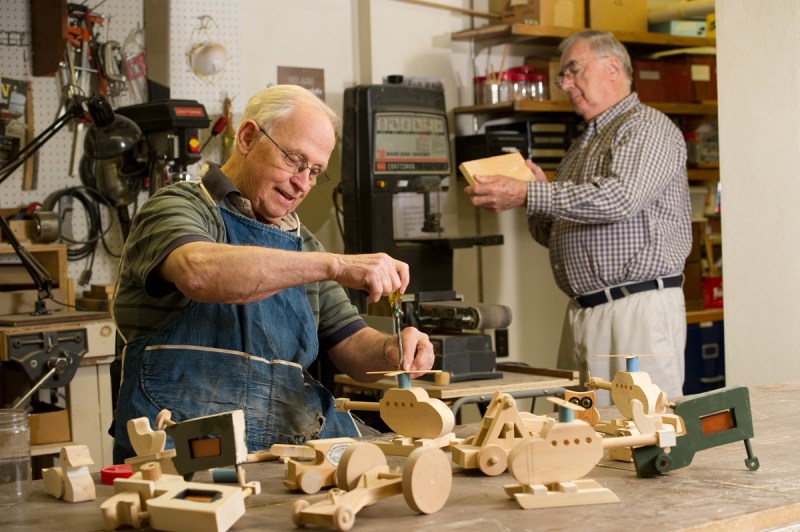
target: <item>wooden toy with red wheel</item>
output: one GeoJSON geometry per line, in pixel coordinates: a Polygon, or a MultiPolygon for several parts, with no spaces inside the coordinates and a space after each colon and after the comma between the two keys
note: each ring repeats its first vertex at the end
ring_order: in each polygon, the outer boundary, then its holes
{"type": "Polygon", "coordinates": [[[312,504],[302,498],[293,504],[291,512],[293,523],[299,527],[311,524],[335,528],[339,530],[349,530],[354,524],[356,514],[365,507],[374,504],[384,498],[402,493],[408,506],[418,513],[429,514],[439,511],[447,501],[452,484],[452,470],[449,460],[443,451],[434,447],[424,447],[416,449],[410,454],[401,471],[391,469],[382,450],[371,443],[358,442],[350,445],[341,458],[337,472],[337,487],[329,491],[325,500],[312,504]]]}

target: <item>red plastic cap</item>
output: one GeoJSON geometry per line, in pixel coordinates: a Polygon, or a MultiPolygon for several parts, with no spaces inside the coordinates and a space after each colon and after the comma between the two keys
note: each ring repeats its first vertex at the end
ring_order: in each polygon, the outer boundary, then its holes
{"type": "Polygon", "coordinates": [[[128,478],[132,476],[132,468],[130,464],[120,464],[116,465],[108,466],[101,469],[101,483],[107,485],[113,485],[114,479],[119,478],[128,478]]]}

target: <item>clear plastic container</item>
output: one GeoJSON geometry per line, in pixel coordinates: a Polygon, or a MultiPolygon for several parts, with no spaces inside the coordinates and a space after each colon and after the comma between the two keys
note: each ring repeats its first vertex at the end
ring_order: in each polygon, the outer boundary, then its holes
{"type": "Polygon", "coordinates": [[[531,76],[532,91],[532,98],[538,101],[542,101],[549,100],[549,91],[547,77],[545,74],[538,73],[531,76]]]}
{"type": "Polygon", "coordinates": [[[31,456],[30,435],[27,412],[19,409],[0,409],[0,506],[9,506],[25,502],[31,493],[31,456]]]}
{"type": "Polygon", "coordinates": [[[536,69],[528,66],[517,66],[508,69],[510,91],[513,99],[516,100],[524,100],[531,99],[532,95],[531,90],[531,77],[536,69]]]}
{"type": "Polygon", "coordinates": [[[508,73],[509,83],[509,91],[512,99],[516,101],[529,99],[530,95],[530,86],[527,75],[520,73],[508,73]]]}
{"type": "Polygon", "coordinates": [[[498,76],[487,77],[484,83],[483,98],[484,96],[483,104],[494,104],[509,101],[509,94],[508,73],[503,73],[498,76]]]}

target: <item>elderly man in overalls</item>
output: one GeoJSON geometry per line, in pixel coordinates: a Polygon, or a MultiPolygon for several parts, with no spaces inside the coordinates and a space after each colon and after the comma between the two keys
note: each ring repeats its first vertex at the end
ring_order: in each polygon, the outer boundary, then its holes
{"type": "MultiPolygon", "coordinates": [[[[127,421],[142,416],[154,420],[160,409],[169,409],[175,422],[241,408],[245,412],[248,447],[251,451],[267,449],[274,443],[300,443],[309,439],[359,435],[351,415],[334,411],[332,395],[305,371],[323,348],[339,370],[364,383],[381,378],[366,372],[396,369],[399,358],[398,340],[367,326],[348,299],[343,287],[367,291],[370,303],[408,286],[409,266],[384,254],[347,255],[327,253],[311,232],[301,223],[295,210],[316,184],[328,178],[326,168],[340,129],[340,121],[330,108],[305,88],[277,84],[251,97],[238,128],[234,153],[222,167],[207,163],[200,180],[166,186],[147,200],[136,215],[124,251],[113,312],[120,332],[126,341],[114,431],[114,463],[134,455],[126,430],[127,421]]],[[[433,365],[433,349],[427,335],[410,326],[402,331],[405,370],[424,371],[433,365]]]]}

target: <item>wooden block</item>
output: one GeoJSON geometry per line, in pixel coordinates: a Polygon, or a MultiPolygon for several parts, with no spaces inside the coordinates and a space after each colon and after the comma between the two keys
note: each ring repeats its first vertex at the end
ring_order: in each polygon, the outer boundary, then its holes
{"type": "Polygon", "coordinates": [[[115,286],[113,284],[105,285],[92,284],[90,290],[85,292],[84,296],[88,298],[107,300],[111,300],[113,298],[115,286]]]}
{"type": "Polygon", "coordinates": [[[80,297],[76,299],[76,304],[78,308],[82,310],[93,311],[101,311],[108,312],[110,309],[110,301],[105,299],[100,299],[84,297],[80,297]]]}
{"type": "Polygon", "coordinates": [[[517,152],[509,154],[496,156],[464,162],[458,167],[470,185],[475,185],[476,182],[473,176],[478,175],[502,175],[525,181],[529,181],[533,179],[532,171],[526,166],[525,161],[520,153],[517,152]]]}

